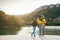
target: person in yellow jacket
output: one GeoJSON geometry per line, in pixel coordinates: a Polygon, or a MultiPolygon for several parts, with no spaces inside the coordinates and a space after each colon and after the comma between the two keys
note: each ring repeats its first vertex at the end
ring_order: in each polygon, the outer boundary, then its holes
{"type": "Polygon", "coordinates": [[[38,27],[41,23],[42,17],[40,15],[37,19],[37,22],[36,20],[38,27]]]}
{"type": "Polygon", "coordinates": [[[44,28],[45,30],[46,19],[44,18],[43,17],[41,23],[42,21],[42,36],[44,36],[44,28]]]}
{"type": "Polygon", "coordinates": [[[44,18],[43,17],[41,22],[42,24],[42,29],[44,27],[46,23],[46,19],[44,18]]]}
{"type": "Polygon", "coordinates": [[[40,35],[44,36],[44,30],[46,22],[46,19],[44,17],[40,16],[37,18],[37,23],[39,30],[39,36],[42,36],[40,35]]]}

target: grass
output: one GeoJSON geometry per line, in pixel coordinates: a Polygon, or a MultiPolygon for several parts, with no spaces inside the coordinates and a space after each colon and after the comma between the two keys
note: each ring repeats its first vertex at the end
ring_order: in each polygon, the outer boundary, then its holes
{"type": "MultiPolygon", "coordinates": [[[[60,29],[45,29],[44,32],[45,35],[60,35],[60,29]]],[[[37,34],[39,34],[39,31],[37,31],[37,34]]]]}
{"type": "Polygon", "coordinates": [[[13,28],[0,28],[0,35],[16,35],[17,34],[20,29],[21,31],[21,28],[17,28],[15,27],[13,28]]]}

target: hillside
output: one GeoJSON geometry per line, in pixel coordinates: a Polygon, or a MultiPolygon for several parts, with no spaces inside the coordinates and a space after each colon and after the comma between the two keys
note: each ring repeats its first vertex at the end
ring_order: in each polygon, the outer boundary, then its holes
{"type": "Polygon", "coordinates": [[[55,4],[57,5],[52,4],[50,5],[48,5],[42,6],[38,8],[29,14],[26,18],[26,19],[30,21],[27,22],[31,23],[32,21],[32,20],[36,19],[38,15],[44,15],[47,21],[47,25],[60,25],[60,4],[55,4]]]}

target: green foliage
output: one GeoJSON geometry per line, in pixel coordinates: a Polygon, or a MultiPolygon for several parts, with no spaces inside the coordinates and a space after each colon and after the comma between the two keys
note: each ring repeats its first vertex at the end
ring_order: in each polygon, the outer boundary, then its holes
{"type": "Polygon", "coordinates": [[[59,15],[60,17],[60,10],[59,12],[60,8],[60,7],[56,8],[58,7],[52,7],[54,8],[51,8],[47,9],[42,11],[44,11],[43,16],[44,14],[46,18],[49,18],[54,19],[58,17],[59,15]]]}
{"type": "Polygon", "coordinates": [[[47,8],[47,9],[39,10],[39,11],[34,11],[30,13],[26,18],[27,21],[26,21],[26,23],[28,22],[29,25],[33,22],[34,19],[36,19],[38,17],[38,15],[44,15],[47,21],[47,24],[46,25],[60,25],[60,21],[57,19],[59,17],[60,18],[60,6],[58,7],[55,6],[55,7],[52,7],[52,8],[47,8]],[[56,19],[56,20],[55,19],[56,19]],[[55,21],[54,20],[55,20],[55,21]],[[59,22],[58,21],[59,21],[59,22]]]}
{"type": "Polygon", "coordinates": [[[44,31],[45,35],[60,35],[60,29],[45,29],[45,33],[44,31]]]}
{"type": "MultiPolygon", "coordinates": [[[[60,35],[60,29],[45,29],[44,31],[44,35],[60,35]]],[[[37,34],[39,34],[39,31],[37,31],[37,34]]]]}
{"type": "Polygon", "coordinates": [[[21,28],[22,24],[23,25],[22,21],[24,21],[18,16],[10,15],[6,15],[5,12],[1,11],[0,12],[0,35],[5,34],[16,34],[16,32],[18,32],[21,28]]]}

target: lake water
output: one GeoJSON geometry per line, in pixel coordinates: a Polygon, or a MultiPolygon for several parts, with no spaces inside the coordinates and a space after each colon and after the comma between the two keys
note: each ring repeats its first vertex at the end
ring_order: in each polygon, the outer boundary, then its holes
{"type": "MultiPolygon", "coordinates": [[[[20,34],[28,34],[32,32],[33,30],[32,26],[28,27],[27,25],[26,27],[22,27],[22,30],[17,33],[20,34]]],[[[45,29],[60,29],[60,26],[45,26],[45,29]]],[[[36,31],[40,30],[38,29],[40,28],[36,27],[36,31]]]]}

